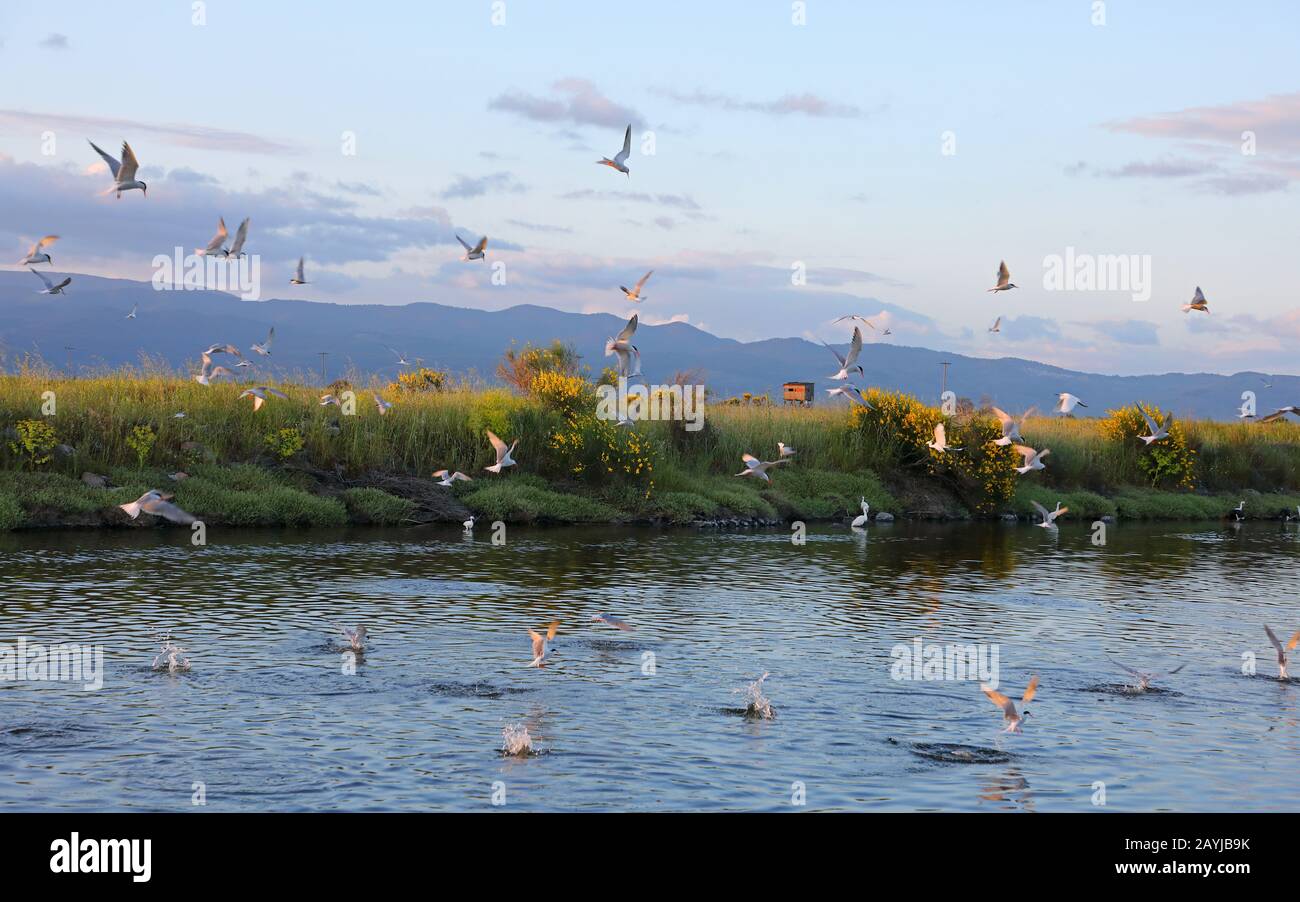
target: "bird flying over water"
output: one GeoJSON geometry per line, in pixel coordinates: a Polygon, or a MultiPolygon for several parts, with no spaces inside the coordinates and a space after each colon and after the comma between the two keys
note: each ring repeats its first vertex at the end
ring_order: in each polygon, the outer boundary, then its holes
{"type": "Polygon", "coordinates": [[[631,125],[629,124],[626,129],[622,150],[612,159],[603,157],[596,162],[602,165],[606,165],[629,176],[630,178],[630,170],[626,165],[626,161],[630,155],[630,145],[631,125]]]}
{"type": "Polygon", "coordinates": [[[847,354],[842,356],[836,350],[826,343],[822,342],[825,347],[833,353],[840,365],[840,370],[827,378],[837,381],[848,380],[850,372],[856,372],[860,375],[864,374],[863,368],[855,362],[862,351],[863,341],[860,328],[855,326],[847,354]]]}
{"type": "Polygon", "coordinates": [[[770,483],[770,478],[767,473],[768,468],[776,465],[790,462],[788,458],[765,462],[761,461],[746,452],[741,456],[746,468],[735,476],[753,476],[770,483]]]}
{"type": "Polygon", "coordinates": [[[34,265],[42,262],[52,264],[52,258],[45,249],[59,239],[59,235],[47,235],[32,245],[24,259],[20,261],[18,265],[34,265]]]}
{"type": "Polygon", "coordinates": [[[512,458],[512,454],[518,444],[517,438],[508,448],[504,442],[490,430],[486,430],[486,435],[496,455],[496,462],[492,465],[485,467],[487,471],[499,474],[505,468],[516,465],[516,461],[512,458]]]}
{"type": "Polygon", "coordinates": [[[464,247],[466,254],[462,259],[466,261],[480,260],[485,258],[485,250],[488,239],[487,236],[483,236],[477,244],[472,247],[467,243],[458,235],[456,235],[457,241],[464,247]]]}
{"type": "Polygon", "coordinates": [[[996,286],[986,290],[990,292],[997,292],[1019,287],[1010,282],[1010,277],[1009,270],[1004,260],[1002,260],[997,275],[998,280],[996,286]]]}
{"type": "Polygon", "coordinates": [[[1041,459],[1050,453],[1050,449],[1045,448],[1038,452],[1028,446],[1016,444],[1013,449],[1023,457],[1024,465],[1015,468],[1022,476],[1032,470],[1041,470],[1046,468],[1041,459]]]}
{"type": "Polygon", "coordinates": [[[1146,672],[1137,670],[1111,658],[1113,663],[1138,679],[1138,683],[1131,688],[1141,692],[1149,691],[1153,681],[1162,677],[1175,674],[1182,670],[1187,664],[1181,664],[1172,670],[1161,672],[1146,672]]]}
{"type": "Polygon", "coordinates": [[[304,269],[304,257],[300,257],[296,268],[295,275],[290,280],[291,284],[299,285],[310,284],[305,280],[304,269]]]}
{"type": "Polygon", "coordinates": [[[1042,518],[1042,521],[1035,525],[1047,529],[1058,529],[1055,521],[1058,517],[1068,512],[1069,507],[1062,507],[1058,500],[1055,510],[1049,512],[1045,507],[1036,501],[1031,501],[1032,505],[1042,518]]]}
{"type": "Polygon", "coordinates": [[[1198,285],[1195,290],[1193,298],[1191,302],[1181,306],[1182,312],[1189,312],[1193,310],[1208,313],[1208,302],[1198,285]]]}
{"type": "Polygon", "coordinates": [[[244,390],[238,397],[240,399],[251,396],[253,399],[253,408],[254,412],[258,411],[267,399],[267,394],[283,399],[288,399],[287,395],[275,389],[265,386],[260,386],[244,390]]]}
{"type": "Polygon", "coordinates": [[[634,629],[623,621],[604,612],[593,615],[592,620],[600,622],[620,630],[630,632],[634,629]]]}
{"type": "Polygon", "coordinates": [[[147,184],[136,178],[139,164],[134,153],[128,143],[124,141],[122,147],[122,158],[120,162],[104,151],[92,142],[88,142],[108,166],[115,181],[113,186],[101,194],[116,193],[119,200],[122,192],[137,189],[141,190],[143,196],[147,196],[147,184]]]}
{"type": "Polygon", "coordinates": [[[56,295],[65,294],[64,290],[72,281],[71,277],[65,277],[62,281],[55,283],[44,274],[30,268],[28,270],[38,277],[45,286],[45,288],[37,293],[49,295],[56,295]]]}
{"type": "Polygon", "coordinates": [[[1300,630],[1298,630],[1284,646],[1278,639],[1269,626],[1265,625],[1265,630],[1272,645],[1276,650],[1280,681],[1289,679],[1287,668],[1288,660],[1287,651],[1293,651],[1300,642],[1300,630]]]}
{"type": "Polygon", "coordinates": [[[533,659],[528,666],[542,668],[544,659],[549,650],[549,642],[554,639],[558,626],[558,621],[551,621],[546,627],[546,632],[544,636],[529,628],[528,633],[531,640],[533,659]]]}
{"type": "Polygon", "coordinates": [[[629,290],[626,286],[619,286],[629,301],[638,302],[645,299],[641,292],[644,286],[654,271],[650,270],[629,290]]]}
{"type": "Polygon", "coordinates": [[[172,495],[165,495],[156,490],[150,490],[135,501],[118,505],[135,521],[141,512],[161,517],[175,523],[186,525],[194,523],[196,518],[170,502],[172,495]]]}
{"type": "MultiPolygon", "coordinates": [[[[987,686],[982,684],[981,689],[989,699],[1003,711],[1003,715],[1007,725],[1004,732],[1021,732],[1021,727],[1030,713],[1026,708],[1022,713],[1018,713],[1013,701],[1008,697],[987,686]]],[[[1038,677],[1034,674],[1021,699],[1022,705],[1027,705],[1035,696],[1038,684],[1038,677]]]]}

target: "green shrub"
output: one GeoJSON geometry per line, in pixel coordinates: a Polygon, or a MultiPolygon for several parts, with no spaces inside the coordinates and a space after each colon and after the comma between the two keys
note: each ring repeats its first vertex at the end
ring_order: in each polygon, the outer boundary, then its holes
{"type": "Polygon", "coordinates": [[[348,488],[343,494],[344,502],[353,519],[362,522],[386,524],[396,524],[407,518],[415,506],[411,501],[395,496],[376,488],[348,488]]]}
{"type": "Polygon", "coordinates": [[[136,454],[138,468],[142,469],[157,439],[157,436],[151,425],[136,425],[126,440],[127,447],[136,454]]]}
{"type": "Polygon", "coordinates": [[[24,465],[29,465],[34,468],[49,462],[58,443],[58,438],[53,426],[42,420],[23,419],[15,425],[16,438],[8,444],[10,451],[19,457],[24,465]]]}

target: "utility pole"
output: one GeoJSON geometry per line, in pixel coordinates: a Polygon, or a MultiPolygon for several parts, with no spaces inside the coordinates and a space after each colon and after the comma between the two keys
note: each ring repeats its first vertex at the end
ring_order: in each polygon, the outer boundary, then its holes
{"type": "Polygon", "coordinates": [[[322,384],[323,386],[327,384],[326,366],[326,357],[328,356],[328,352],[323,351],[318,352],[321,360],[321,366],[322,384]]]}

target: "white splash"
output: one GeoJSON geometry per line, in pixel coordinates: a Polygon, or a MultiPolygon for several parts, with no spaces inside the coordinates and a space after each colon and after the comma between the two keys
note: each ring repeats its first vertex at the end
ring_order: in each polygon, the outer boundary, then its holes
{"type": "Polygon", "coordinates": [[[764,672],[758,679],[750,683],[743,689],[732,690],[735,692],[743,694],[747,702],[744,716],[757,719],[774,719],[775,713],[770,701],[763,693],[762,689],[764,681],[770,676],[770,672],[764,672]]]}
{"type": "Polygon", "coordinates": [[[161,635],[161,651],[155,658],[152,665],[153,671],[166,670],[170,673],[176,673],[190,670],[191,665],[189,659],[180,657],[187,650],[182,647],[173,643],[169,633],[161,635]]]}
{"type": "Polygon", "coordinates": [[[532,753],[532,739],[525,724],[507,725],[503,728],[503,739],[502,752],[507,755],[516,756],[526,756],[532,753]]]}

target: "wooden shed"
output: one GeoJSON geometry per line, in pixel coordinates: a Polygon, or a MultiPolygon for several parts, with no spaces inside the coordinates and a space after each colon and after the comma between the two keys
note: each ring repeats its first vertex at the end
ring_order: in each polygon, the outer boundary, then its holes
{"type": "Polygon", "coordinates": [[[812,406],[814,397],[814,383],[808,382],[788,382],[783,384],[783,400],[785,404],[792,404],[802,406],[812,406]]]}

